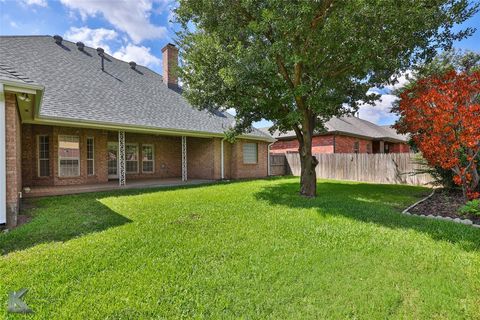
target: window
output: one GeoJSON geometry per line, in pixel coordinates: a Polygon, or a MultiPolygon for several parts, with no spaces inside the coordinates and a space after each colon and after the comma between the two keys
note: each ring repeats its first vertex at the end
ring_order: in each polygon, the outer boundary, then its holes
{"type": "Polygon", "coordinates": [[[129,173],[138,173],[138,148],[137,144],[126,144],[125,154],[126,156],[126,172],[129,173]]]}
{"type": "Polygon", "coordinates": [[[244,143],[243,146],[243,163],[246,164],[256,164],[258,160],[258,151],[257,144],[255,143],[244,143]]]}
{"type": "Polygon", "coordinates": [[[38,136],[38,176],[41,177],[46,177],[50,176],[50,172],[49,151],[49,137],[45,135],[40,135],[42,136],[38,136]]]}
{"type": "Polygon", "coordinates": [[[354,148],[353,146],[354,150],[354,153],[359,153],[359,142],[357,141],[354,142],[354,148]]]}
{"type": "Polygon", "coordinates": [[[153,145],[142,145],[142,172],[147,173],[153,173],[154,171],[154,149],[153,145]]]}
{"type": "Polygon", "coordinates": [[[370,142],[368,143],[367,144],[367,153],[371,154],[372,152],[372,143],[370,142]]]}
{"type": "Polygon", "coordinates": [[[64,135],[58,136],[58,145],[59,167],[59,177],[73,177],[80,176],[80,159],[79,136],[64,135]]]}
{"type": "Polygon", "coordinates": [[[94,175],[94,138],[89,138],[91,137],[87,138],[87,175],[91,175],[90,176],[94,175]]]}

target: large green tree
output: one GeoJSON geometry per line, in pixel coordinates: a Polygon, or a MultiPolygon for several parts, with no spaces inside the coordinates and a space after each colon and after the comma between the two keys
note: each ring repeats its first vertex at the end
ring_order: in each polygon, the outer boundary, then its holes
{"type": "Polygon", "coordinates": [[[479,7],[465,0],[266,0],[180,0],[175,15],[183,27],[178,40],[183,60],[182,73],[186,98],[196,107],[208,109],[236,109],[236,123],[234,133],[240,133],[248,129],[253,122],[263,119],[271,120],[279,131],[294,130],[299,143],[301,163],[301,195],[316,196],[316,183],[315,168],[319,161],[312,155],[312,135],[324,129],[324,123],[332,117],[355,112],[360,103],[373,103],[379,96],[369,93],[368,88],[392,83],[400,73],[415,64],[432,58],[439,49],[451,47],[452,42],[470,35],[474,30],[468,29],[455,32],[451,28],[472,16],[479,7]]]}

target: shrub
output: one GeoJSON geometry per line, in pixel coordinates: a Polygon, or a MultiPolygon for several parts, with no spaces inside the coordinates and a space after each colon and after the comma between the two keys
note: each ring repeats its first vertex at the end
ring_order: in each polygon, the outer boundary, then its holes
{"type": "Polygon", "coordinates": [[[480,199],[476,199],[468,202],[463,206],[459,209],[460,213],[464,215],[471,215],[480,217],[480,199]]]}
{"type": "Polygon", "coordinates": [[[480,153],[480,105],[479,97],[480,89],[480,71],[475,71],[471,73],[452,70],[444,74],[423,78],[416,81],[414,85],[401,93],[398,108],[400,118],[395,127],[402,133],[409,134],[416,145],[430,166],[451,170],[454,174],[453,181],[462,188],[465,201],[474,199],[479,196],[480,176],[478,170],[478,164],[480,153]]]}
{"type": "Polygon", "coordinates": [[[422,154],[417,154],[415,157],[413,162],[419,166],[414,171],[409,174],[413,175],[428,174],[432,176],[433,180],[434,180],[432,184],[436,186],[441,186],[446,189],[456,189],[459,187],[455,183],[453,179],[455,174],[451,170],[445,169],[439,166],[429,166],[429,163],[420,155],[422,154]]]}

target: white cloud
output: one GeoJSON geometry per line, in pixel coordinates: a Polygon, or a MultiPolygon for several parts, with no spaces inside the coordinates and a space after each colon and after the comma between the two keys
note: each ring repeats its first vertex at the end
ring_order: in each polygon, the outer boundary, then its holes
{"type": "Polygon", "coordinates": [[[162,38],[166,36],[166,27],[154,25],[150,21],[150,17],[152,9],[153,0],[119,0],[115,1],[107,0],[61,0],[61,3],[71,9],[78,11],[84,21],[88,17],[92,17],[101,14],[110,23],[116,28],[127,33],[134,43],[137,44],[146,39],[151,39],[162,38]]]}
{"type": "Polygon", "coordinates": [[[101,47],[107,52],[110,53],[112,52],[107,42],[114,40],[118,37],[118,33],[113,30],[102,28],[95,29],[91,29],[87,27],[71,27],[64,35],[65,38],[71,41],[76,42],[81,41],[86,45],[94,48],[101,47]]]}
{"type": "Polygon", "coordinates": [[[377,124],[382,123],[393,123],[397,118],[397,116],[391,113],[392,103],[398,98],[394,95],[390,94],[385,94],[381,96],[381,100],[377,101],[374,106],[365,104],[359,108],[359,114],[360,118],[364,119],[377,124]]]}
{"type": "Polygon", "coordinates": [[[31,6],[31,5],[35,5],[43,7],[47,7],[48,5],[46,0],[22,0],[22,2],[23,4],[31,6]]]}
{"type": "Polygon", "coordinates": [[[386,89],[391,90],[395,90],[400,88],[407,84],[410,80],[413,74],[411,70],[407,70],[407,71],[401,74],[398,78],[398,82],[397,83],[393,85],[389,85],[385,86],[386,89]]]}
{"type": "Polygon", "coordinates": [[[236,110],[234,108],[230,108],[225,111],[227,112],[234,116],[236,115],[236,110]]]}
{"type": "Polygon", "coordinates": [[[121,46],[115,53],[109,46],[109,42],[114,41],[122,42],[117,32],[113,30],[103,28],[93,29],[86,27],[71,27],[64,35],[65,38],[74,42],[81,41],[86,45],[94,48],[101,47],[108,53],[118,59],[126,61],[135,61],[138,65],[154,66],[158,66],[161,64],[161,60],[151,53],[151,49],[144,46],[139,46],[129,43],[128,43],[128,39],[123,39],[123,42],[128,44],[121,46]]]}
{"type": "Polygon", "coordinates": [[[155,56],[150,52],[150,48],[143,46],[138,46],[131,44],[126,45],[128,46],[122,46],[118,51],[113,54],[114,57],[128,62],[131,61],[135,61],[137,64],[149,66],[160,65],[161,60],[155,56]]]}
{"type": "Polygon", "coordinates": [[[381,98],[374,105],[364,104],[359,108],[359,112],[360,118],[379,124],[393,124],[399,117],[391,113],[392,104],[398,98],[392,94],[394,90],[396,90],[408,84],[413,75],[412,70],[408,70],[399,76],[397,80],[398,82],[392,85],[387,85],[382,89],[376,88],[376,87],[369,89],[369,93],[373,93],[380,94],[381,98]]]}

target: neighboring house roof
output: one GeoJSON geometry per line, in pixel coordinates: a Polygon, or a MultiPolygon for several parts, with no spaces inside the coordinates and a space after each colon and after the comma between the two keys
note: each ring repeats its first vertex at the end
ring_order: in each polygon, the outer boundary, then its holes
{"type": "MultiPolygon", "coordinates": [[[[407,142],[409,138],[405,135],[398,134],[395,129],[389,126],[380,126],[357,117],[349,116],[344,116],[346,117],[333,118],[327,121],[325,125],[327,132],[321,134],[341,134],[377,140],[383,140],[395,142],[407,142]]],[[[282,133],[277,130],[273,133],[273,137],[277,139],[290,139],[296,136],[293,130],[282,133]]],[[[263,132],[268,132],[268,128],[262,128],[263,132]]]]}
{"type": "MultiPolygon", "coordinates": [[[[127,62],[119,60],[105,53],[104,71],[101,70],[101,59],[95,49],[85,46],[83,51],[78,50],[76,44],[65,40],[59,46],[51,36],[0,36],[0,81],[10,81],[41,84],[44,88],[39,118],[63,121],[73,121],[103,124],[121,125],[165,130],[222,134],[234,125],[234,117],[226,113],[202,111],[191,106],[182,95],[166,86],[161,76],[148,68],[138,65],[134,71],[127,62]]],[[[264,140],[273,140],[270,136],[252,127],[252,131],[243,136],[264,140]]]]}

